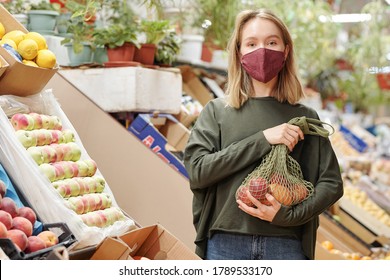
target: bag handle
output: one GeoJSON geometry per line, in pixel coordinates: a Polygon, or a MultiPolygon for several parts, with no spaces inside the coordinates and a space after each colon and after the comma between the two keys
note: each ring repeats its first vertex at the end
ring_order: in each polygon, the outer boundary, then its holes
{"type": "Polygon", "coordinates": [[[299,126],[302,131],[304,134],[315,135],[325,137],[327,137],[335,132],[333,126],[320,120],[312,118],[308,118],[304,116],[300,117],[297,117],[292,119],[287,123],[299,126]],[[322,125],[328,125],[332,130],[332,132],[329,132],[328,130],[321,126],[322,125]]]}

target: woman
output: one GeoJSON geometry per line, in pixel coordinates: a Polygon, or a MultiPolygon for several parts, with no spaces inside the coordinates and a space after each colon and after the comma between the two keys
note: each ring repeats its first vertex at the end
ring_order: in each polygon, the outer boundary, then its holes
{"type": "Polygon", "coordinates": [[[319,215],[340,198],[343,194],[342,180],[337,159],[327,138],[303,134],[299,127],[287,123],[291,118],[303,116],[319,119],[317,113],[312,109],[296,103],[303,97],[302,87],[297,77],[294,60],[294,51],[292,39],[284,23],[270,11],[261,9],[244,11],[238,14],[234,30],[228,46],[229,58],[226,97],[212,100],[204,107],[193,129],[185,151],[184,162],[190,178],[190,186],[193,193],[193,221],[197,232],[196,241],[196,252],[201,258],[210,259],[313,259],[315,251],[316,231],[319,225],[319,215]],[[314,193],[310,198],[294,206],[282,206],[272,195],[267,194],[268,205],[263,204],[251,197],[254,207],[250,207],[235,199],[235,192],[248,174],[260,164],[261,160],[275,144],[284,144],[288,146],[291,156],[300,164],[304,179],[314,184],[314,193]]]}

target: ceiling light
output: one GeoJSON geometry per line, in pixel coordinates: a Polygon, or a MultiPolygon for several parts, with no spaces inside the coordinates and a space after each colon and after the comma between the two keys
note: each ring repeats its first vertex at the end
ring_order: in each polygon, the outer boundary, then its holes
{"type": "Polygon", "coordinates": [[[332,22],[343,23],[362,22],[371,20],[371,14],[336,14],[329,17],[330,16],[325,16],[323,15],[319,16],[319,20],[322,22],[332,22]]]}

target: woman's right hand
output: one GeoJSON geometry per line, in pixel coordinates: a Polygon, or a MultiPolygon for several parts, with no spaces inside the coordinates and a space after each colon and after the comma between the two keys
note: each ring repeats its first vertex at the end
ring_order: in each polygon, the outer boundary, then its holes
{"type": "Polygon", "coordinates": [[[266,139],[271,145],[281,144],[285,144],[289,149],[291,152],[295,146],[298,142],[299,140],[303,140],[304,139],[304,135],[300,128],[298,126],[289,124],[287,123],[283,123],[283,124],[264,130],[263,132],[266,139]]]}

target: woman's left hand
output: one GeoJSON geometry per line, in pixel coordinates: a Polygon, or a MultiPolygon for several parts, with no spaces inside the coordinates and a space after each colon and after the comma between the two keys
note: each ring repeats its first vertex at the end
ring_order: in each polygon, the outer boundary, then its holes
{"type": "Polygon", "coordinates": [[[270,194],[268,193],[266,194],[266,198],[270,204],[269,206],[260,202],[250,194],[249,190],[247,190],[247,196],[255,206],[256,207],[252,207],[247,205],[240,200],[237,200],[238,206],[239,208],[245,212],[250,215],[266,221],[272,222],[276,214],[279,210],[281,208],[281,204],[270,194]]]}

